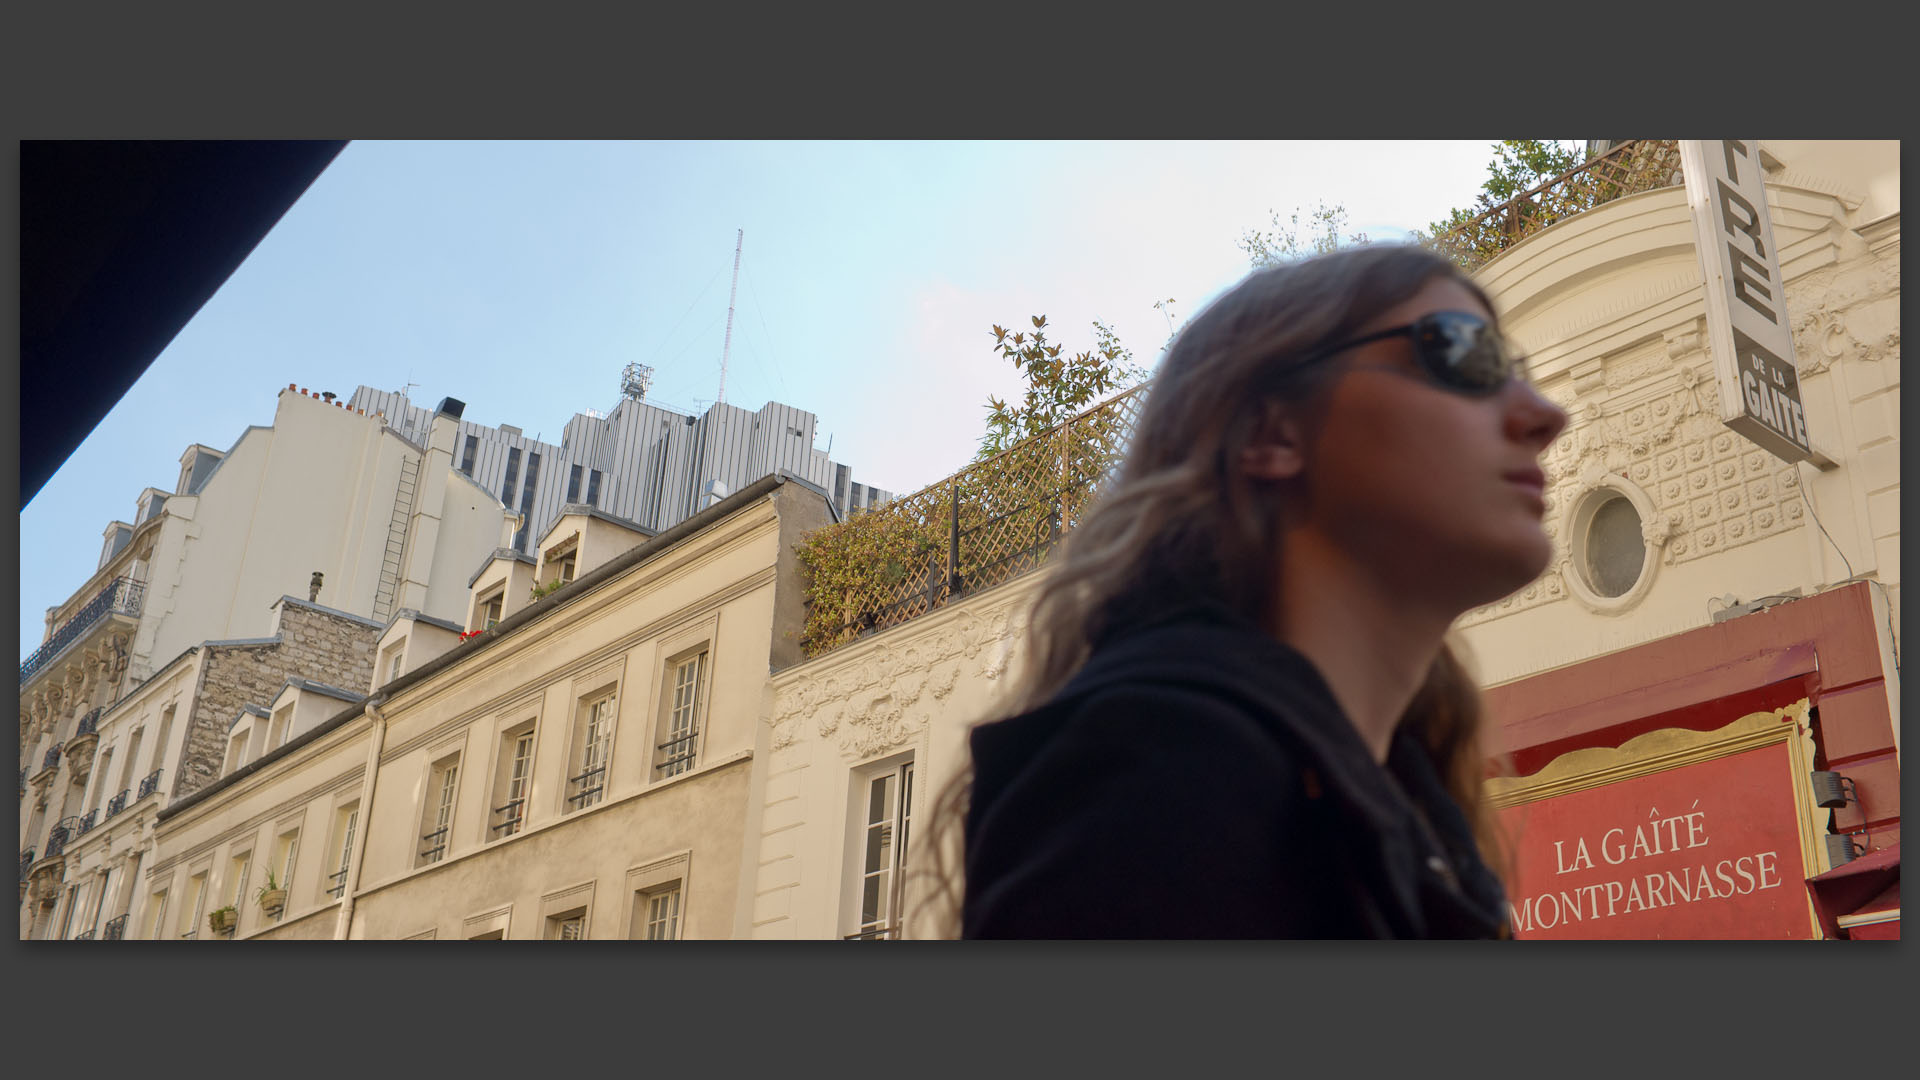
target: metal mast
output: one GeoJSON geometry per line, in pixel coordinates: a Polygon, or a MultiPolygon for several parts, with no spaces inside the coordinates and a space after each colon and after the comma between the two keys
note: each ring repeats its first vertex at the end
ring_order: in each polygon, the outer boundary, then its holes
{"type": "Polygon", "coordinates": [[[717,401],[722,404],[725,400],[725,385],[733,317],[739,272],[740,258],[744,232],[743,228],[738,231],[732,281],[723,351],[719,389],[717,401]]]}

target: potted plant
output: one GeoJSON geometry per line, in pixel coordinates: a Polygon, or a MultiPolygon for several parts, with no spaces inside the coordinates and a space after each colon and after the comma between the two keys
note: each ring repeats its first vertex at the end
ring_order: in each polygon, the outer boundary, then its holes
{"type": "Polygon", "coordinates": [[[287,890],[278,883],[272,869],[269,868],[265,884],[256,892],[256,899],[263,912],[270,917],[278,917],[285,905],[287,890]]]}
{"type": "Polygon", "coordinates": [[[230,933],[237,923],[237,909],[230,904],[214,910],[208,914],[211,930],[217,934],[225,934],[230,933]]]}

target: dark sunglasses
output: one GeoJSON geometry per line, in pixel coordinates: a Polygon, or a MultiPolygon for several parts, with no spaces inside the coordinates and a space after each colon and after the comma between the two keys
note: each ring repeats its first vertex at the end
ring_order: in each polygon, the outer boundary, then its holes
{"type": "Polygon", "coordinates": [[[1524,358],[1515,356],[1502,335],[1483,318],[1466,312],[1446,311],[1427,314],[1408,324],[1371,334],[1314,352],[1302,365],[1317,363],[1354,348],[1391,337],[1406,336],[1412,339],[1420,366],[1440,387],[1469,396],[1487,396],[1497,392],[1515,377],[1524,374],[1524,358]]]}

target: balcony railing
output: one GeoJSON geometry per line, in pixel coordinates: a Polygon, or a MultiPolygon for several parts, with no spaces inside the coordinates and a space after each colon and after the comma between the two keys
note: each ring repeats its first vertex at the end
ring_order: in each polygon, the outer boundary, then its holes
{"type": "Polygon", "coordinates": [[[160,781],[162,770],[157,769],[141,781],[136,798],[143,799],[157,791],[160,781]]]}
{"type": "Polygon", "coordinates": [[[42,771],[53,769],[57,766],[61,755],[61,748],[55,747],[46,752],[43,758],[42,771]]]}
{"type": "Polygon", "coordinates": [[[698,750],[697,743],[700,731],[696,728],[660,743],[656,747],[664,756],[656,767],[662,778],[670,777],[691,770],[698,750]]]}
{"type": "Polygon", "coordinates": [[[99,809],[95,808],[79,818],[76,827],[75,836],[84,835],[95,827],[99,819],[99,809]]]}
{"type": "Polygon", "coordinates": [[[569,784],[578,786],[579,790],[574,794],[568,796],[568,802],[577,804],[582,808],[593,805],[604,790],[604,783],[601,779],[607,770],[603,764],[585,770],[580,774],[569,778],[569,784]]]}
{"type": "Polygon", "coordinates": [[[124,939],[125,929],[129,916],[124,914],[110,920],[106,923],[101,936],[102,940],[114,941],[124,939]]]}
{"type": "Polygon", "coordinates": [[[100,620],[111,613],[138,617],[141,613],[145,584],[122,577],[109,583],[75,615],[60,627],[50,639],[20,665],[20,681],[23,685],[50,661],[81,637],[100,620]]]}
{"type": "Polygon", "coordinates": [[[78,817],[68,816],[53,826],[48,835],[43,858],[51,859],[63,853],[65,845],[72,836],[78,821],[78,817]]]}
{"type": "Polygon", "coordinates": [[[817,656],[863,636],[925,615],[962,596],[995,586],[1041,566],[1063,537],[1075,527],[1129,444],[1148,389],[1143,384],[922,490],[814,533],[800,553],[808,572],[808,618],[800,642],[808,657],[817,656]]]}
{"type": "Polygon", "coordinates": [[[1678,142],[1670,140],[1636,140],[1625,142],[1615,148],[1498,205],[1433,238],[1432,245],[1468,269],[1476,268],[1533,234],[1584,211],[1623,196],[1682,184],[1678,142]]]}
{"type": "Polygon", "coordinates": [[[492,813],[505,815],[502,821],[490,827],[490,831],[497,832],[502,836],[509,836],[517,832],[524,818],[523,814],[524,798],[516,798],[497,808],[493,808],[492,813]]]}
{"type": "Polygon", "coordinates": [[[131,795],[131,788],[119,793],[109,800],[107,807],[107,817],[110,818],[124,811],[131,795]]]}
{"type": "Polygon", "coordinates": [[[419,853],[419,857],[425,862],[430,863],[439,861],[447,848],[447,836],[451,827],[444,826],[421,836],[422,845],[427,845],[419,853]]]}
{"type": "Polygon", "coordinates": [[[97,937],[95,929],[90,929],[75,935],[74,940],[78,941],[93,940],[97,937]]]}
{"type": "Polygon", "coordinates": [[[328,891],[329,895],[335,898],[343,897],[345,886],[345,879],[347,875],[347,868],[343,867],[340,871],[329,875],[329,880],[336,883],[328,891]]]}
{"type": "Polygon", "coordinates": [[[85,736],[97,734],[98,719],[106,709],[105,705],[94,709],[82,717],[69,741],[85,736]]]}
{"type": "Polygon", "coordinates": [[[20,858],[20,875],[23,881],[36,858],[35,849],[30,848],[22,852],[20,858]]]}
{"type": "Polygon", "coordinates": [[[895,926],[883,926],[843,936],[843,940],[888,940],[897,938],[899,928],[895,926]]]}

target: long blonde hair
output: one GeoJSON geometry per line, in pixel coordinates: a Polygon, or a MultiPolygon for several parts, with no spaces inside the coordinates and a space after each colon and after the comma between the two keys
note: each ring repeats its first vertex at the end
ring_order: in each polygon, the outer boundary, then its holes
{"type": "MultiPolygon", "coordinates": [[[[1031,606],[1023,661],[1000,711],[980,722],[1020,715],[1047,703],[1110,635],[1178,598],[1204,597],[1271,628],[1279,584],[1272,543],[1279,532],[1280,499],[1273,489],[1251,481],[1232,465],[1256,435],[1271,402],[1285,402],[1310,415],[1329,368],[1296,365],[1315,349],[1352,335],[1383,312],[1407,300],[1436,278],[1457,281],[1493,311],[1487,295],[1450,261],[1419,247],[1371,244],[1255,272],[1194,317],[1171,345],[1152,384],[1129,447],[1111,483],[1056,553],[1031,606]]],[[[1443,645],[1400,723],[1423,741],[1470,824],[1490,866],[1504,867],[1503,845],[1480,788],[1486,774],[1480,693],[1450,647],[1443,645]]],[[[916,904],[944,937],[958,934],[964,867],[950,862],[971,796],[970,762],[943,788],[932,809],[927,837],[929,891],[916,904]]]]}

